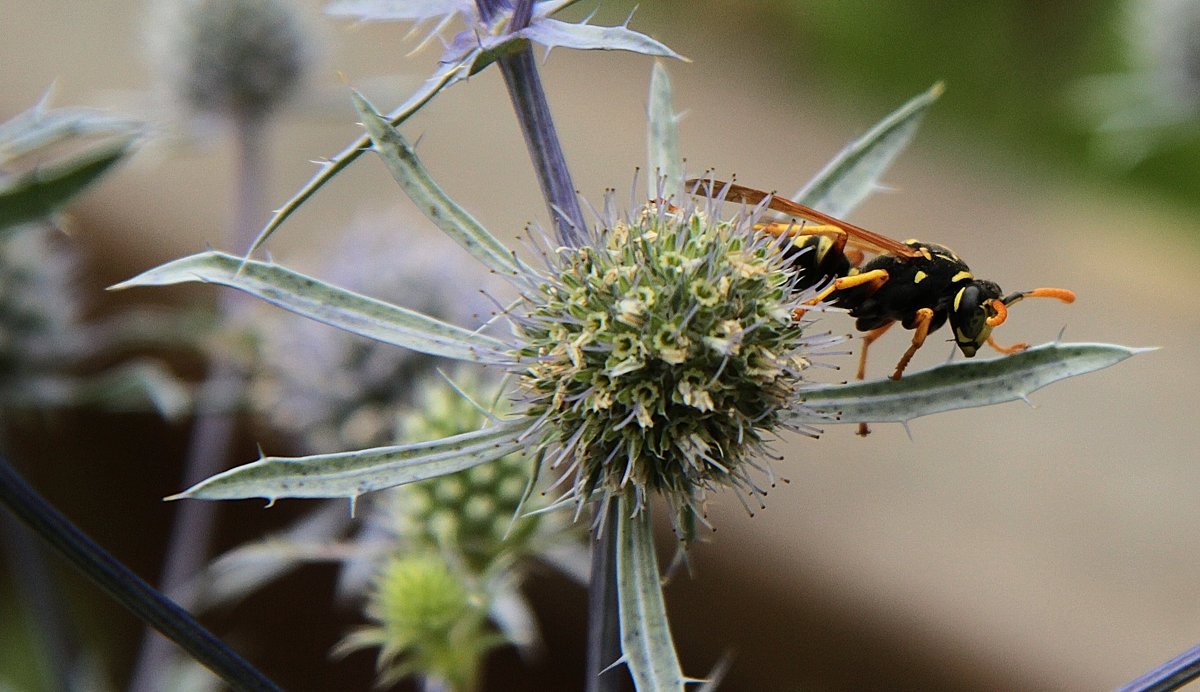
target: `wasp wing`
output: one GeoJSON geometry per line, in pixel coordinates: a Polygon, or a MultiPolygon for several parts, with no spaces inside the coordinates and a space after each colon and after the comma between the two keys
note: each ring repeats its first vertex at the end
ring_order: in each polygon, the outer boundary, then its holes
{"type": "MultiPolygon", "coordinates": [[[[685,184],[687,189],[695,191],[699,189],[722,195],[726,199],[755,205],[767,200],[768,208],[786,215],[823,225],[832,226],[845,232],[854,244],[868,251],[891,254],[899,257],[910,258],[919,256],[920,252],[899,241],[863,228],[772,193],[729,182],[706,178],[688,180],[685,184]]],[[[797,230],[803,235],[803,226],[797,230]]]]}

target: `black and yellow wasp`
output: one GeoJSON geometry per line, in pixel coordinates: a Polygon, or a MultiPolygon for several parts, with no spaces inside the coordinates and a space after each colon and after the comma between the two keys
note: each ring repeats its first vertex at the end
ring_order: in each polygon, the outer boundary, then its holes
{"type": "MultiPolygon", "coordinates": [[[[973,357],[985,342],[1006,355],[1028,348],[1026,344],[999,346],[991,335],[992,329],[1006,321],[1009,306],[1027,297],[1053,297],[1070,304],[1076,297],[1072,291],[1059,288],[1041,288],[1004,295],[997,283],[974,278],[968,266],[953,251],[941,245],[914,240],[900,242],[771,193],[727,182],[705,178],[687,181],[687,189],[709,191],[728,200],[752,204],[766,203],[767,207],[792,219],[788,221],[756,225],[758,231],[791,239],[784,251],[801,271],[796,288],[802,290],[829,282],[807,305],[830,299],[833,305],[847,309],[856,320],[856,329],[865,332],[857,377],[864,379],[869,346],[897,322],[913,332],[911,344],[899,361],[891,377],[899,380],[915,352],[923,345],[928,335],[949,321],[957,345],[966,357],[973,357]],[[864,263],[866,252],[876,255],[864,263]]],[[[796,316],[804,315],[804,307],[796,309],[796,316]]]]}

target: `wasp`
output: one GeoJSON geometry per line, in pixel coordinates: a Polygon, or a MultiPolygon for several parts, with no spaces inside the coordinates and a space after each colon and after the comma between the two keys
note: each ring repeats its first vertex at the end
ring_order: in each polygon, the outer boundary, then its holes
{"type": "MultiPolygon", "coordinates": [[[[694,190],[699,187],[719,193],[726,199],[754,205],[766,201],[766,207],[792,219],[788,222],[762,223],[755,230],[788,240],[784,253],[798,270],[797,291],[825,284],[806,305],[814,305],[826,300],[848,311],[863,336],[857,378],[865,379],[868,347],[898,322],[913,333],[911,343],[890,377],[897,381],[929,334],[949,322],[955,342],[965,357],[973,357],[985,343],[1006,355],[1029,348],[1025,342],[1003,347],[994,340],[992,330],[1006,321],[1009,307],[1025,298],[1047,297],[1070,303],[1076,299],[1073,291],[1059,288],[1042,288],[1005,294],[995,282],[975,278],[966,263],[946,246],[914,240],[900,242],[771,193],[735,184],[706,178],[687,181],[687,189],[694,190]],[[864,262],[867,252],[875,256],[864,262]]],[[[805,307],[794,310],[796,319],[804,315],[805,307]]],[[[860,434],[869,432],[860,425],[860,434]]]]}

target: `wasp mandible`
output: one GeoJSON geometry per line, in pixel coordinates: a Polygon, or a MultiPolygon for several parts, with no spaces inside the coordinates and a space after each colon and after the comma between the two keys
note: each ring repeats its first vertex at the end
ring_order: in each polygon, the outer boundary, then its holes
{"type": "MultiPolygon", "coordinates": [[[[763,223],[755,227],[760,232],[791,239],[785,251],[800,272],[796,289],[802,290],[829,282],[806,306],[831,298],[833,305],[847,309],[859,331],[865,332],[857,377],[864,380],[869,346],[897,322],[913,332],[911,343],[890,377],[898,380],[928,335],[949,321],[957,345],[966,357],[973,357],[985,342],[1005,355],[1024,350],[1029,345],[1000,346],[991,335],[993,329],[1006,321],[1009,307],[1028,297],[1050,297],[1070,304],[1076,297],[1070,289],[1042,288],[1005,294],[995,282],[974,278],[968,266],[953,251],[941,245],[914,240],[900,242],[771,193],[728,182],[705,178],[688,180],[685,189],[706,191],[729,200],[755,205],[767,200],[766,207],[792,218],[790,222],[763,223]],[[865,252],[876,255],[864,264],[865,252]]],[[[796,318],[804,314],[804,306],[795,310],[796,318]]]]}

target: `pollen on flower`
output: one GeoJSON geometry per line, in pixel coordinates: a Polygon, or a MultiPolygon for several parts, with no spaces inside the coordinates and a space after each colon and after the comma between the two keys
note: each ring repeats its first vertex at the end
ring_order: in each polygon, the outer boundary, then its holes
{"type": "Polygon", "coordinates": [[[567,496],[581,504],[600,495],[633,491],[641,502],[651,493],[663,493],[684,522],[701,513],[706,492],[722,484],[759,494],[766,492],[751,478],[768,438],[780,429],[808,358],[808,342],[790,310],[805,297],[793,295],[794,273],[773,240],[753,231],[758,209],[722,221],[708,211],[649,204],[622,220],[602,219],[587,248],[558,248],[551,256],[551,270],[525,293],[525,304],[512,315],[520,345],[514,353],[520,393],[517,408],[533,420],[532,445],[568,484],[567,496]]]}

